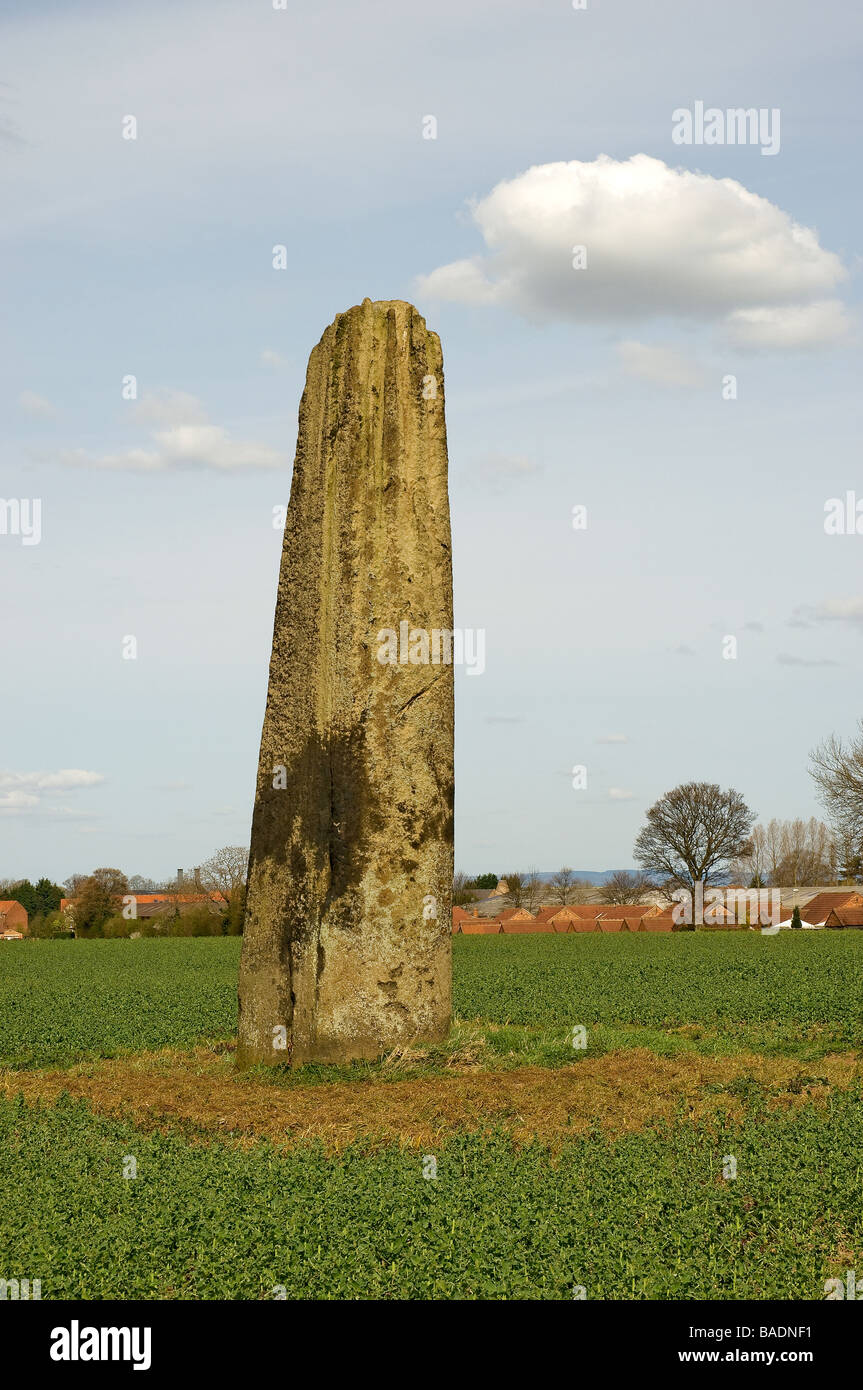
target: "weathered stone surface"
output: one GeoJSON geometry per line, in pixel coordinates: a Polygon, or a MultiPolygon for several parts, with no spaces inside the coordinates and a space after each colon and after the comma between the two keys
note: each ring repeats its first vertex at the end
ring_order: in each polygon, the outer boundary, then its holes
{"type": "Polygon", "coordinates": [[[408,1040],[440,1040],[448,1033],[451,1005],[450,922],[453,861],[453,665],[440,663],[381,662],[382,630],[452,630],[452,584],[442,357],[439,340],[411,304],[366,301],[336,318],[311,354],[299,415],[299,434],[283,548],[252,834],[246,923],[240,972],[239,1064],[367,1059],[408,1040]]]}

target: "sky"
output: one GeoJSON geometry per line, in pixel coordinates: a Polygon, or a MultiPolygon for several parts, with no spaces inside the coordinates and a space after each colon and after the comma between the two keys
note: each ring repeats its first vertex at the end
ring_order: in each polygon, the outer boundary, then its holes
{"type": "Polygon", "coordinates": [[[273,514],[287,499],[307,355],[335,314],[365,299],[411,299],[442,339],[446,380],[456,625],[486,631],[485,671],[456,670],[456,864],[466,872],[630,866],[633,841],[652,802],[682,780],[737,786],[760,819],[818,814],[807,753],[830,733],[851,736],[861,715],[863,616],[861,425],[859,79],[863,17],[843,0],[693,5],[687,1],[439,0],[435,7],[385,0],[276,8],[271,0],[189,0],[132,7],[78,0],[32,4],[0,2],[0,242],[4,312],[0,326],[0,581],[5,659],[0,666],[0,877],[64,877],[105,864],[162,879],[225,844],[248,844],[282,536],[273,514]],[[736,107],[763,113],[753,130],[724,117],[736,107]],[[851,528],[830,516],[850,492],[851,528]]]}

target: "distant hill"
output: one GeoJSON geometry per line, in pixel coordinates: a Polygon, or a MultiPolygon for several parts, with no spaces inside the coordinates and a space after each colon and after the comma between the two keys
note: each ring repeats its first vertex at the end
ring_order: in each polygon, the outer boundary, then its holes
{"type": "MultiPolygon", "coordinates": [[[[602,871],[586,870],[573,868],[572,872],[574,877],[583,881],[598,885],[606,883],[615,873],[626,872],[632,873],[640,871],[630,867],[626,869],[610,869],[602,871]]],[[[545,882],[549,882],[559,870],[540,872],[539,877],[545,882]]]]}
{"type": "MultiPolygon", "coordinates": [[[[639,872],[631,868],[626,870],[611,869],[600,871],[573,869],[572,873],[575,878],[585,882],[598,885],[603,884],[616,873],[623,872],[639,872]]],[[[549,882],[559,870],[538,871],[538,877],[544,882],[549,882]]]]}

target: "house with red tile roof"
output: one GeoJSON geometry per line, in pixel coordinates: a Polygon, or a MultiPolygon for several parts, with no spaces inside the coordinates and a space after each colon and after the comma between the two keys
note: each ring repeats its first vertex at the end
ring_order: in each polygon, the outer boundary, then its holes
{"type": "Polygon", "coordinates": [[[641,918],[639,929],[646,932],[669,932],[673,930],[674,925],[671,913],[660,912],[651,916],[645,916],[641,918]]]}
{"type": "Polygon", "coordinates": [[[453,926],[453,933],[467,935],[494,935],[501,934],[504,929],[498,918],[485,919],[469,917],[453,926]]]}
{"type": "Polygon", "coordinates": [[[505,934],[531,934],[542,933],[553,934],[555,929],[550,923],[539,921],[531,916],[525,918],[517,917],[508,919],[501,924],[505,934]]]}
{"type": "Polygon", "coordinates": [[[604,920],[632,918],[640,919],[646,916],[656,916],[661,911],[657,905],[646,904],[608,904],[603,907],[600,914],[604,920]]]}
{"type": "Polygon", "coordinates": [[[0,900],[0,935],[7,934],[17,934],[26,935],[28,931],[28,914],[25,908],[15,900],[0,900]]]}
{"type": "Polygon", "coordinates": [[[857,907],[832,909],[824,923],[825,928],[863,928],[863,908],[857,907]]]}
{"type": "MultiPolygon", "coordinates": [[[[803,922],[811,926],[825,926],[827,918],[833,911],[840,912],[846,910],[863,908],[863,894],[853,889],[825,890],[815,895],[800,911],[803,922]]],[[[789,926],[794,907],[783,906],[780,922],[781,927],[789,926]]]]}
{"type": "Polygon", "coordinates": [[[573,924],[579,919],[574,907],[570,905],[548,905],[540,908],[536,915],[536,922],[550,924],[555,932],[569,932],[573,930],[573,924]]]}
{"type": "Polygon", "coordinates": [[[531,912],[526,907],[504,909],[498,914],[498,918],[501,922],[506,923],[516,921],[523,922],[536,920],[531,912]]]}

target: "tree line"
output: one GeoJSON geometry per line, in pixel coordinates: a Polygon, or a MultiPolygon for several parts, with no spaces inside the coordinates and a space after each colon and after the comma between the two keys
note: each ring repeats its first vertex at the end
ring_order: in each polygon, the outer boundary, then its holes
{"type": "Polygon", "coordinates": [[[80,937],[116,937],[133,935],[240,935],[243,929],[248,848],[232,846],[217,850],[209,859],[173,880],[160,883],[140,875],[127,876],[122,870],[110,867],[95,868],[90,874],[71,874],[61,887],[42,877],[35,886],[27,880],[0,880],[0,897],[18,901],[28,911],[30,935],[41,937],[68,935],[72,929],[80,937]],[[156,915],[139,918],[126,898],[153,892],[165,898],[156,915]],[[66,911],[60,912],[61,898],[70,900],[66,911]]]}

